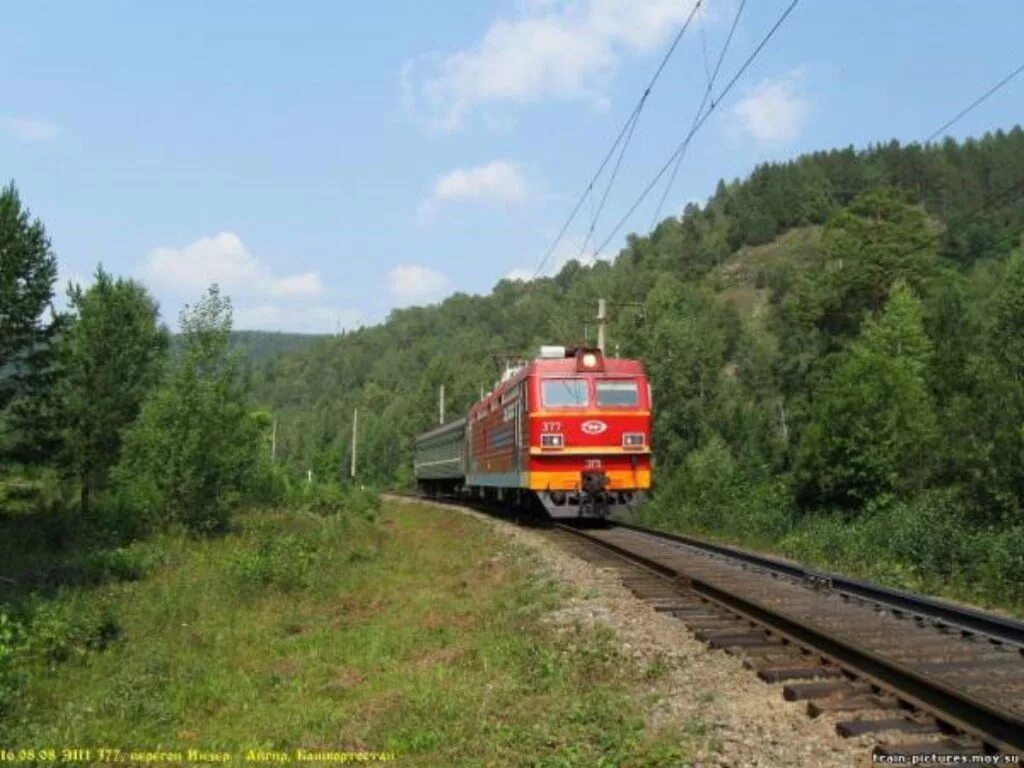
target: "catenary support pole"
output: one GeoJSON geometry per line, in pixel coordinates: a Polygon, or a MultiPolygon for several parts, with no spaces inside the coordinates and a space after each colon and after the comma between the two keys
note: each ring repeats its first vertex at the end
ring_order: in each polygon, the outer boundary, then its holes
{"type": "Polygon", "coordinates": [[[357,467],[357,441],[358,419],[358,409],[356,408],[353,413],[352,434],[351,457],[350,476],[354,479],[356,475],[357,467]]]}

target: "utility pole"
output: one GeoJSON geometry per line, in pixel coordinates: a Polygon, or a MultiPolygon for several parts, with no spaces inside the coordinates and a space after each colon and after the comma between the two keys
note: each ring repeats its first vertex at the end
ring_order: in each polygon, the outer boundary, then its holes
{"type": "Polygon", "coordinates": [[[350,477],[354,479],[356,475],[357,465],[357,439],[358,417],[358,408],[355,408],[353,414],[352,434],[351,455],[350,477]]]}
{"type": "Polygon", "coordinates": [[[443,425],[445,421],[445,389],[444,384],[441,384],[439,388],[439,424],[443,425]]]}
{"type": "Polygon", "coordinates": [[[603,356],[605,352],[606,342],[607,306],[605,298],[599,298],[598,303],[597,326],[597,346],[603,356]]]}
{"type": "Polygon", "coordinates": [[[276,457],[276,443],[277,423],[277,419],[278,418],[274,417],[272,423],[271,448],[271,464],[275,463],[276,457]]]}

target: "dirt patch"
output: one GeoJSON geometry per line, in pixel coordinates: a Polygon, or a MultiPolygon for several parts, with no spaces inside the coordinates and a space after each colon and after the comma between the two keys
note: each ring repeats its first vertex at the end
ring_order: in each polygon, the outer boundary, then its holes
{"type": "Polygon", "coordinates": [[[475,618],[471,615],[455,614],[439,614],[429,609],[420,620],[417,625],[423,629],[435,629],[444,627],[462,630],[471,629],[476,625],[475,618]]]}
{"type": "Polygon", "coordinates": [[[451,663],[460,659],[466,655],[466,649],[456,646],[449,647],[431,650],[424,653],[416,658],[413,663],[414,667],[420,669],[428,669],[437,666],[451,663]]]}
{"type": "Polygon", "coordinates": [[[559,626],[603,627],[612,630],[621,653],[635,661],[644,674],[640,685],[649,727],[652,731],[674,731],[687,743],[696,745],[698,766],[807,766],[811,768],[846,768],[871,765],[869,738],[842,739],[835,734],[833,718],[808,718],[803,704],[783,701],[781,684],[764,684],[750,671],[743,668],[741,659],[713,650],[695,638],[682,622],[654,611],[624,588],[614,572],[596,566],[571,554],[547,538],[541,531],[524,528],[459,507],[446,507],[478,519],[515,544],[525,548],[545,575],[569,586],[570,595],[548,620],[559,626]]]}
{"type": "Polygon", "coordinates": [[[301,669],[300,664],[293,657],[284,657],[274,661],[270,666],[269,670],[272,677],[279,679],[289,679],[295,676],[301,669]]]}
{"type": "Polygon", "coordinates": [[[347,597],[342,599],[329,609],[331,618],[329,626],[333,629],[339,629],[356,626],[369,621],[386,612],[388,603],[379,599],[364,599],[347,597]]]}
{"type": "Polygon", "coordinates": [[[339,667],[334,672],[329,679],[324,685],[324,689],[330,691],[343,691],[348,690],[364,683],[366,679],[365,676],[352,669],[345,667],[339,667]]]}

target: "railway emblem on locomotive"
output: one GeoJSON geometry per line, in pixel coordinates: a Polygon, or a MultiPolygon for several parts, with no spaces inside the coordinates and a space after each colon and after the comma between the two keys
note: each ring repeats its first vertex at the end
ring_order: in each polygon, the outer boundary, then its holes
{"type": "Polygon", "coordinates": [[[607,425],[605,422],[598,420],[589,420],[582,423],[581,428],[584,433],[591,435],[599,435],[607,430],[607,425]]]}

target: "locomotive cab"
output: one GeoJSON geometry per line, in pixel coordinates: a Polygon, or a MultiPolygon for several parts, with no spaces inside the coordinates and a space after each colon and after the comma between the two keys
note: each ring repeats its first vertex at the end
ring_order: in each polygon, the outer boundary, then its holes
{"type": "Polygon", "coordinates": [[[536,361],[530,389],[531,440],[530,445],[530,486],[549,514],[555,517],[605,517],[639,503],[650,486],[650,394],[645,373],[639,361],[606,358],[596,349],[565,350],[560,360],[553,355],[536,361]]]}

